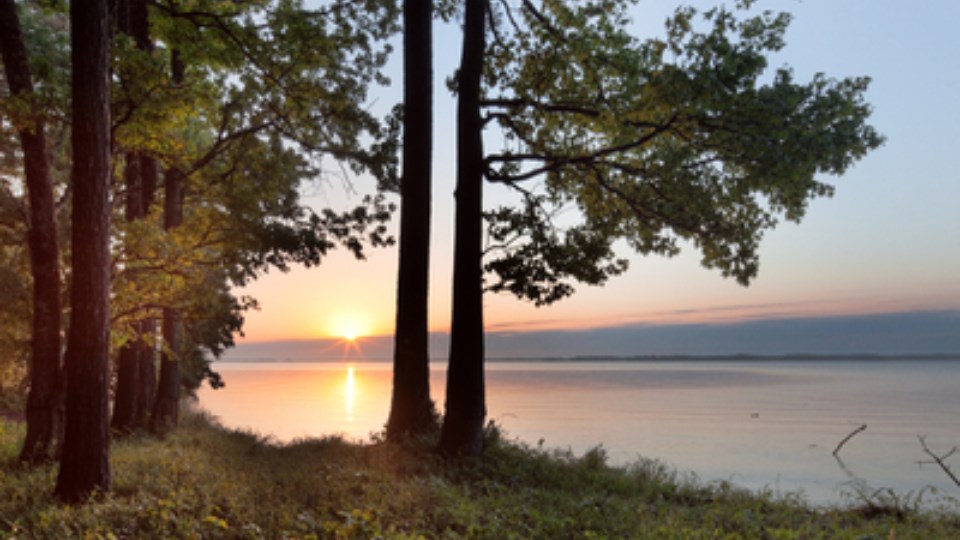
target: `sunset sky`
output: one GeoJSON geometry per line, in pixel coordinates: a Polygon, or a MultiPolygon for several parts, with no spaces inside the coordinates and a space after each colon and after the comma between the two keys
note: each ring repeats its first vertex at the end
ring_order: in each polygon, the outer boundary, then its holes
{"type": "MultiPolygon", "coordinates": [[[[588,330],[608,327],[747,322],[903,312],[960,312],[960,92],[960,35],[954,26],[960,18],[960,1],[928,0],[917,3],[889,0],[759,0],[757,8],[790,11],[795,17],[787,36],[787,48],[771,60],[771,67],[790,65],[802,83],[819,71],[835,77],[868,75],[874,78],[867,98],[874,107],[872,123],[888,140],[843,177],[830,180],[837,188],[834,198],[814,201],[801,225],[787,223],[767,234],[762,244],[760,275],[748,289],[700,266],[698,253],[690,249],[675,259],[631,257],[631,270],[600,288],[581,286],[573,297],[547,308],[537,308],[508,296],[486,296],[486,318],[488,331],[588,330]]],[[[248,314],[243,343],[338,336],[389,334],[393,327],[396,274],[396,248],[370,251],[365,262],[356,262],[344,251],[333,253],[319,268],[270,273],[240,292],[257,297],[263,309],[248,314]]],[[[458,62],[459,40],[456,27],[438,23],[435,32],[435,147],[430,325],[436,332],[448,331],[451,294],[455,104],[444,84],[458,62]]],[[[371,188],[369,181],[355,178],[356,194],[345,194],[339,181],[314,184],[307,189],[308,202],[318,207],[354,204],[371,188]]],[[[677,5],[674,1],[646,0],[635,10],[634,29],[640,37],[662,32],[663,20],[677,5]]],[[[400,60],[397,53],[389,69],[395,87],[375,92],[373,110],[386,111],[399,100],[400,60]]],[[[487,204],[501,200],[496,190],[486,189],[487,204]]],[[[713,2],[695,2],[704,8],[713,2]]]]}

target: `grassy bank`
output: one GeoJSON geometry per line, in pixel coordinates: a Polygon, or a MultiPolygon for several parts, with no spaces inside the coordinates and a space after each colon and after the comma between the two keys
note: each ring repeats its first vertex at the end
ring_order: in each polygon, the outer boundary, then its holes
{"type": "Polygon", "coordinates": [[[111,449],[115,491],[97,502],[78,507],[60,507],[51,496],[55,467],[25,470],[14,463],[23,425],[0,422],[0,536],[34,538],[462,538],[954,538],[960,533],[960,516],[948,514],[924,514],[853,510],[812,510],[797,502],[747,494],[724,486],[700,486],[680,481],[663,467],[649,461],[625,470],[606,467],[601,450],[580,458],[517,446],[491,434],[491,445],[484,459],[446,464],[416,446],[376,445],[358,446],[335,439],[307,441],[279,448],[253,435],[225,430],[198,416],[189,416],[180,431],[161,442],[145,437],[116,442],[111,449]]]}

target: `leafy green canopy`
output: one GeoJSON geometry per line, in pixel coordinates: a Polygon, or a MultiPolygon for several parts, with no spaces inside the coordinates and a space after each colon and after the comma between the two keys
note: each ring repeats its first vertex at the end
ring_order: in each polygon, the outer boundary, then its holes
{"type": "MultiPolygon", "coordinates": [[[[304,184],[334,180],[348,186],[351,176],[367,171],[385,186],[396,182],[396,131],[366,110],[369,87],[386,82],[380,72],[390,48],[385,41],[396,31],[396,6],[392,0],[333,0],[309,6],[290,0],[223,2],[212,0],[164,0],[149,3],[150,46],[140,47],[134,38],[117,30],[111,42],[111,97],[114,173],[112,316],[113,345],[132,339],[155,340],[155,335],[136,336],[136,322],[156,317],[161,307],[176,308],[184,313],[188,341],[215,354],[232,344],[232,335],[241,329],[244,310],[257,305],[253,299],[235,297],[230,286],[246,283],[271,268],[287,269],[294,264],[318,265],[329,250],[341,246],[362,259],[366,247],[390,244],[385,228],[393,209],[382,197],[367,197],[350,210],[312,210],[300,200],[304,184]],[[147,218],[128,222],[121,217],[127,194],[123,179],[133,154],[155,159],[160,171],[147,218]],[[184,225],[169,233],[163,231],[163,173],[175,169],[184,172],[184,225]]],[[[64,141],[69,129],[69,56],[64,4],[44,7],[32,0],[19,5],[38,92],[30,103],[6,97],[6,83],[0,80],[0,246],[19,290],[30,285],[23,254],[26,226],[21,157],[13,128],[31,115],[44,114],[58,194],[63,194],[70,150],[64,141]]],[[[14,287],[3,291],[18,322],[30,320],[28,302],[13,302],[14,287]]],[[[59,201],[61,228],[70,226],[68,197],[59,201]]],[[[19,324],[4,342],[27,343],[19,324]]]]}
{"type": "Polygon", "coordinates": [[[115,290],[117,344],[131,338],[132,322],[153,316],[159,307],[174,307],[184,312],[188,339],[218,355],[242,327],[242,311],[256,305],[255,299],[233,297],[229,285],[242,285],[272,267],[285,271],[293,264],[317,265],[330,249],[341,246],[363,259],[364,247],[392,244],[385,228],[394,208],[381,197],[366,197],[355,209],[339,212],[306,208],[299,195],[305,183],[334,176],[348,184],[348,175],[368,172],[386,185],[396,177],[396,135],[365,109],[368,86],[385,82],[380,72],[390,48],[383,41],[395,31],[395,5],[390,1],[335,1],[310,9],[298,1],[277,0],[237,3],[200,0],[189,2],[163,1],[152,4],[151,26],[158,39],[155,50],[138,48],[132,39],[118,34],[115,45],[115,133],[120,149],[143,153],[159,160],[163,169],[176,168],[185,174],[184,224],[168,232],[161,228],[161,204],[154,205],[151,218],[128,223],[115,219],[121,241],[115,290]],[[182,78],[171,75],[180,62],[182,78]]]}
{"type": "Polygon", "coordinates": [[[811,199],[832,195],[832,187],[816,177],[841,174],[883,140],[867,122],[871,110],[863,97],[870,79],[864,77],[835,80],[819,74],[806,84],[797,83],[788,67],[767,74],[767,55],[782,48],[790,15],[769,13],[742,17],[721,7],[699,14],[692,8],[679,8],[666,23],[666,38],[640,40],[628,33],[628,0],[596,0],[573,5],[557,0],[521,1],[519,7],[503,0],[492,3],[491,32],[485,75],[485,119],[504,132],[505,147],[486,157],[486,179],[508,185],[524,193],[524,209],[502,208],[486,215],[500,256],[485,265],[499,279],[489,288],[509,291],[543,305],[572,293],[569,278],[596,284],[626,269],[626,261],[615,259],[611,244],[621,238],[641,254],[677,255],[683,239],[700,249],[703,264],[745,285],[758,274],[758,247],[764,231],[784,219],[800,222],[811,199]],[[553,213],[572,205],[578,209],[583,221],[561,233],[551,222],[553,213]]]}

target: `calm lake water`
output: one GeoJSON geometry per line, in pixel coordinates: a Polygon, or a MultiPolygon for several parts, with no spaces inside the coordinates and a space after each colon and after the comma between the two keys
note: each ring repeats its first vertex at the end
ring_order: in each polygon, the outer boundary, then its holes
{"type": "MultiPolygon", "coordinates": [[[[508,435],[531,444],[570,449],[579,454],[601,443],[614,464],[627,464],[641,457],[659,459],[682,473],[692,473],[703,481],[725,480],[750,489],[768,489],[780,493],[802,490],[809,501],[818,504],[843,503],[861,482],[870,489],[891,488],[901,494],[932,486],[945,495],[960,496],[958,489],[936,465],[917,463],[926,460],[916,436],[924,435],[930,448],[943,454],[960,442],[960,361],[843,361],[489,362],[487,371],[488,417],[503,425],[508,435]],[[838,443],[861,424],[869,426],[843,446],[840,463],[831,453],[838,443]]],[[[360,363],[220,363],[216,367],[226,380],[226,388],[214,391],[205,386],[199,393],[200,405],[230,427],[247,428],[282,441],[337,433],[358,441],[382,429],[388,413],[391,390],[391,364],[364,361],[360,363]]],[[[443,406],[445,365],[432,366],[432,393],[439,406],[443,406]]],[[[953,456],[954,469],[960,468],[960,457],[953,456]]]]}

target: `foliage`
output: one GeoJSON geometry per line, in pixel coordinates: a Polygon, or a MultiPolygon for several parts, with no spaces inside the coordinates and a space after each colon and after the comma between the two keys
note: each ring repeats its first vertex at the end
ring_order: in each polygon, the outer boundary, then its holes
{"type": "MultiPolygon", "coordinates": [[[[114,185],[115,215],[113,220],[112,343],[115,347],[136,338],[161,348],[157,335],[135,335],[136,322],[156,317],[163,306],[185,311],[189,344],[206,352],[192,349],[187,353],[197,370],[186,374],[188,387],[202,374],[211,375],[206,355],[219,355],[241,329],[244,310],[256,305],[254,299],[233,297],[229,287],[246,283],[272,267],[284,270],[295,264],[316,265],[331,248],[344,247],[362,259],[364,247],[390,245],[385,225],[394,209],[380,197],[367,197],[353,209],[312,211],[299,198],[303,185],[336,178],[349,187],[349,175],[370,172],[385,186],[396,182],[396,131],[366,111],[368,86],[386,82],[380,73],[389,49],[385,41],[396,29],[396,7],[393,0],[335,1],[307,9],[300,1],[273,0],[233,3],[202,1],[149,3],[154,47],[140,48],[132,37],[117,31],[112,40],[111,104],[115,178],[122,179],[127,158],[134,152],[158,160],[162,172],[176,166],[186,173],[184,226],[168,235],[161,228],[163,197],[159,196],[147,219],[127,223],[121,216],[125,185],[114,185]],[[182,82],[173,76],[174,50],[185,67],[182,82]],[[324,164],[333,158],[339,169],[324,164]]],[[[63,191],[69,163],[65,137],[69,128],[69,65],[65,5],[25,2],[19,6],[38,93],[29,104],[5,96],[6,84],[0,85],[0,248],[13,255],[25,242],[25,219],[20,154],[12,128],[27,115],[44,114],[58,194],[63,191]]],[[[3,281],[4,314],[17,323],[29,320],[29,302],[16,301],[14,284],[30,286],[26,265],[17,265],[3,281]]],[[[22,324],[9,324],[0,338],[0,367],[23,371],[26,339],[22,324]]],[[[62,238],[69,238],[69,205],[60,200],[62,238]]],[[[62,242],[66,261],[70,242],[62,242]]]]}
{"type": "Polygon", "coordinates": [[[595,285],[601,284],[609,278],[626,270],[628,261],[615,258],[610,242],[603,233],[586,226],[568,228],[560,234],[553,222],[554,217],[544,212],[545,197],[529,195],[523,208],[502,207],[485,213],[489,245],[485,252],[498,253],[498,257],[485,263],[484,270],[501,278],[486,289],[493,292],[508,291],[516,296],[533,302],[538,306],[550,304],[572,294],[575,290],[568,280],[595,285]]]}
{"type": "MultiPolygon", "coordinates": [[[[4,307],[0,312],[0,394],[6,393],[5,399],[19,400],[26,389],[27,362],[30,354],[30,325],[32,309],[32,281],[27,244],[28,205],[23,175],[23,154],[16,129],[30,123],[39,115],[47,120],[45,133],[49,148],[50,172],[56,196],[62,193],[68,177],[69,165],[66,149],[68,132],[64,122],[69,106],[69,55],[67,40],[65,12],[33,2],[19,2],[18,9],[24,40],[28,53],[34,92],[28,96],[10,97],[4,69],[0,69],[0,304],[4,307]]],[[[61,246],[67,243],[62,241],[69,231],[61,231],[61,246]]],[[[66,251],[61,257],[69,257],[66,251]]]]}
{"type": "Polygon", "coordinates": [[[26,356],[29,350],[29,317],[25,317],[30,308],[30,285],[26,250],[0,244],[0,304],[4,305],[0,313],[0,399],[4,398],[3,394],[12,392],[16,394],[17,387],[26,374],[26,356]]]}
{"type": "Polygon", "coordinates": [[[817,176],[841,174],[883,140],[866,122],[871,111],[863,96],[870,80],[864,77],[837,80],[818,74],[808,83],[796,82],[789,67],[768,71],[767,55],[782,49],[790,16],[784,13],[738,14],[719,7],[700,14],[691,8],[681,8],[666,22],[666,37],[641,40],[628,32],[630,0],[598,0],[575,2],[522,0],[517,7],[507,2],[491,2],[490,39],[486,57],[483,108],[488,126],[497,126],[506,142],[500,149],[486,156],[486,178],[522,192],[524,210],[501,209],[488,214],[493,240],[529,237],[502,246],[502,257],[485,266],[499,280],[492,286],[545,305],[571,293],[570,278],[595,284],[625,270],[626,262],[615,259],[611,244],[621,238],[640,254],[676,255],[685,241],[700,249],[703,265],[747,285],[759,270],[758,247],[764,231],[782,220],[800,221],[810,200],[830,195],[834,189],[817,176]],[[572,209],[579,218],[553,224],[552,215],[572,209]],[[588,253],[596,268],[586,268],[583,253],[588,253]],[[567,227],[566,235],[547,232],[567,227]]]}
{"type": "MultiPolygon", "coordinates": [[[[389,49],[382,42],[394,30],[392,2],[335,2],[315,10],[294,1],[266,1],[240,4],[202,1],[186,4],[163,2],[153,4],[151,24],[159,40],[156,50],[143,50],[122,34],[115,42],[116,83],[114,93],[115,132],[120,150],[140,152],[160,160],[164,168],[178,167],[186,176],[183,225],[170,232],[162,230],[160,204],[155,205],[150,218],[127,223],[115,219],[119,241],[115,279],[115,345],[136,338],[152,341],[155,336],[135,336],[133,322],[154,316],[161,306],[184,311],[191,344],[218,356],[242,328],[242,311],[256,305],[252,299],[232,297],[229,286],[245,284],[271,267],[286,271],[292,264],[316,265],[329,250],[341,245],[362,259],[364,246],[390,245],[385,226],[394,208],[379,197],[367,197],[354,210],[314,212],[299,200],[303,184],[327,176],[322,160],[332,157],[355,173],[369,171],[386,183],[396,173],[391,136],[363,107],[368,85],[382,81],[379,73],[389,49]],[[182,83],[171,76],[174,50],[183,67],[182,83]]],[[[194,365],[203,357],[195,351],[189,353],[194,365]]],[[[200,373],[210,373],[204,361],[200,373]]]]}
{"type": "Polygon", "coordinates": [[[643,461],[624,469],[607,467],[602,448],[583,455],[525,447],[491,434],[488,451],[483,458],[445,463],[431,454],[429,440],[402,446],[381,442],[357,446],[332,437],[278,446],[253,434],[224,430],[195,415],[182,421],[182,428],[162,441],[135,437],[113,444],[114,492],[86,505],[72,507],[56,504],[49,492],[53,467],[25,470],[14,462],[20,431],[9,423],[0,425],[0,529],[5,536],[51,538],[99,537],[312,538],[553,538],[947,538],[960,526],[958,514],[940,513],[865,516],[855,508],[813,510],[794,499],[779,500],[769,495],[752,495],[723,484],[707,486],[683,480],[659,463],[643,461]]]}

